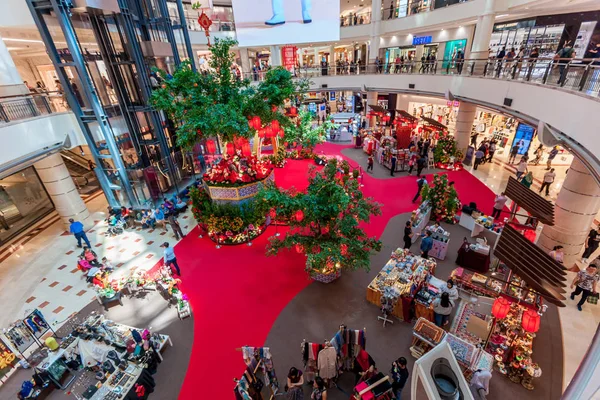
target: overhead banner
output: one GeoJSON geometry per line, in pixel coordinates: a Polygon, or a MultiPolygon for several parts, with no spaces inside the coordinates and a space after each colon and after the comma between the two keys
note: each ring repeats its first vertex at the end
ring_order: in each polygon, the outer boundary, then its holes
{"type": "Polygon", "coordinates": [[[340,11],[340,0],[232,0],[237,39],[240,47],[305,43],[338,41],[340,37],[339,17],[340,11]]]}
{"type": "Polygon", "coordinates": [[[288,71],[293,72],[296,66],[297,56],[297,46],[284,46],[282,49],[282,64],[288,71]]]}

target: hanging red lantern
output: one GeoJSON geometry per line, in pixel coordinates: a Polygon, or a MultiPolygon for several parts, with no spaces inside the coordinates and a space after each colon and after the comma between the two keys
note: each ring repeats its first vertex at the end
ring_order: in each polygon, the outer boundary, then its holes
{"type": "Polygon", "coordinates": [[[259,129],[258,132],[258,136],[261,138],[265,138],[265,130],[263,129],[259,129]]]}
{"type": "Polygon", "coordinates": [[[262,124],[262,122],[259,116],[255,116],[252,118],[253,124],[253,128],[257,130],[261,128],[262,124]]]}
{"type": "Polygon", "coordinates": [[[304,212],[302,210],[298,210],[297,212],[296,210],[295,217],[296,221],[301,222],[304,218],[304,212]]]}
{"type": "Polygon", "coordinates": [[[208,153],[213,154],[216,152],[216,145],[214,141],[212,140],[207,140],[206,143],[206,148],[208,152],[208,153]]]}
{"type": "Polygon", "coordinates": [[[282,138],[283,138],[285,134],[283,129],[281,128],[279,128],[279,137],[282,138]]]}
{"type": "Polygon", "coordinates": [[[493,316],[497,319],[502,319],[506,317],[507,316],[511,306],[511,302],[506,299],[507,298],[502,297],[498,297],[494,302],[493,304],[492,311],[493,316]]]}
{"type": "Polygon", "coordinates": [[[246,157],[250,157],[252,154],[251,148],[249,143],[247,141],[243,143],[241,147],[242,149],[242,154],[246,157]]]}
{"type": "Polygon", "coordinates": [[[280,127],[279,121],[275,120],[274,119],[271,123],[271,128],[272,126],[273,130],[277,131],[281,128],[280,127]]]}
{"type": "Polygon", "coordinates": [[[538,331],[540,326],[540,316],[535,310],[529,309],[523,313],[521,325],[524,330],[531,333],[534,333],[538,331]]]}
{"type": "Polygon", "coordinates": [[[295,247],[296,251],[299,253],[303,253],[304,251],[304,246],[300,244],[296,244],[295,247]]]}
{"type": "Polygon", "coordinates": [[[272,136],[273,131],[271,126],[269,125],[268,125],[263,128],[264,132],[264,137],[270,138],[274,136],[272,136]]]}
{"type": "Polygon", "coordinates": [[[418,133],[422,133],[423,132],[423,128],[421,127],[418,128],[418,133]]]}
{"type": "Polygon", "coordinates": [[[234,144],[230,142],[226,144],[226,152],[229,156],[233,156],[235,153],[235,151],[234,144]]]}
{"type": "Polygon", "coordinates": [[[297,108],[295,107],[291,107],[290,110],[290,115],[293,116],[297,116],[298,114],[297,108]]]}

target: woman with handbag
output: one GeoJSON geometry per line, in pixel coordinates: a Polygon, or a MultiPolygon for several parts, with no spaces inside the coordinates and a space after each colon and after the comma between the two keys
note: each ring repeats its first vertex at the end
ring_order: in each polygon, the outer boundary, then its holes
{"type": "Polygon", "coordinates": [[[599,278],[597,274],[597,266],[594,264],[590,264],[586,269],[578,272],[577,275],[571,284],[571,288],[575,287],[575,291],[570,294],[571,300],[575,300],[575,296],[582,295],[580,300],[577,304],[577,309],[582,312],[582,307],[589,295],[596,294],[596,285],[599,278]]]}

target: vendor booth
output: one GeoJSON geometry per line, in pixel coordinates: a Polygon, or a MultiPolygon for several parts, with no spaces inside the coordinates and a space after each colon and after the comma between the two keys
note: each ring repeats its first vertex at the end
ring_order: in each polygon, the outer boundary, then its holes
{"type": "Polygon", "coordinates": [[[336,128],[328,133],[329,135],[328,139],[331,141],[340,142],[351,142],[358,133],[360,120],[360,114],[342,112],[342,113],[331,114],[329,117],[330,121],[335,124],[336,128]]]}
{"type": "Polygon", "coordinates": [[[418,123],[418,119],[407,112],[402,110],[396,110],[396,116],[394,120],[395,134],[397,141],[397,149],[405,149],[409,147],[413,130],[417,127],[418,123]]]}

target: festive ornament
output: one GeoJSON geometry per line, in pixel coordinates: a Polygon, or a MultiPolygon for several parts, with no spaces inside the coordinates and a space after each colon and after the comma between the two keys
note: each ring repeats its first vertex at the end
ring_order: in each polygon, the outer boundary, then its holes
{"type": "Polygon", "coordinates": [[[207,140],[206,143],[206,148],[208,152],[212,154],[216,152],[216,145],[214,141],[212,140],[207,140]]]}
{"type": "Polygon", "coordinates": [[[342,244],[340,247],[340,251],[343,256],[346,256],[348,253],[348,246],[346,244],[342,244]]]}
{"type": "Polygon", "coordinates": [[[301,222],[304,218],[304,214],[302,210],[297,210],[295,214],[295,219],[299,222],[301,222]]]}
{"type": "Polygon", "coordinates": [[[271,127],[274,129],[272,130],[279,131],[280,127],[279,121],[275,120],[274,119],[271,123],[271,127]]]}
{"type": "Polygon", "coordinates": [[[297,244],[296,243],[295,248],[298,253],[303,253],[304,251],[304,246],[301,245],[301,244],[297,244]]]}
{"type": "Polygon", "coordinates": [[[284,137],[285,133],[283,129],[281,128],[279,128],[279,137],[282,138],[284,137]]]}
{"type": "Polygon", "coordinates": [[[295,107],[291,107],[290,110],[290,115],[293,116],[297,116],[298,114],[297,108],[295,107]]]}
{"type": "Polygon", "coordinates": [[[235,151],[234,144],[230,142],[226,144],[226,152],[229,156],[233,156],[235,153],[235,151]]]}
{"type": "Polygon", "coordinates": [[[252,118],[252,122],[254,129],[258,130],[259,129],[260,129],[262,125],[262,122],[260,118],[261,117],[255,116],[253,117],[252,118]]]}
{"type": "Polygon", "coordinates": [[[265,137],[270,138],[274,137],[273,136],[273,130],[271,126],[269,125],[267,125],[264,129],[263,128],[264,132],[265,137]]]}
{"type": "Polygon", "coordinates": [[[492,313],[496,319],[502,319],[506,317],[507,316],[510,309],[511,304],[506,298],[502,297],[499,297],[494,301],[492,309],[492,313]]]}
{"type": "Polygon", "coordinates": [[[312,248],[312,253],[315,254],[319,254],[321,251],[321,247],[318,245],[317,245],[312,248]]]}
{"type": "Polygon", "coordinates": [[[258,135],[260,138],[264,138],[266,137],[265,134],[265,130],[263,129],[259,129],[258,131],[258,135]]]}
{"type": "Polygon", "coordinates": [[[277,111],[277,106],[273,105],[272,107],[272,111],[275,112],[277,111]]]}
{"type": "Polygon", "coordinates": [[[269,214],[272,220],[273,219],[276,217],[276,211],[274,208],[269,211],[269,214]]]}
{"type": "Polygon", "coordinates": [[[251,148],[249,143],[246,140],[246,142],[242,144],[242,154],[246,157],[250,157],[252,154],[251,148]]]}
{"type": "Polygon", "coordinates": [[[538,332],[540,325],[540,316],[535,310],[529,309],[523,313],[522,320],[521,324],[523,329],[528,332],[533,333],[538,332]]]}

